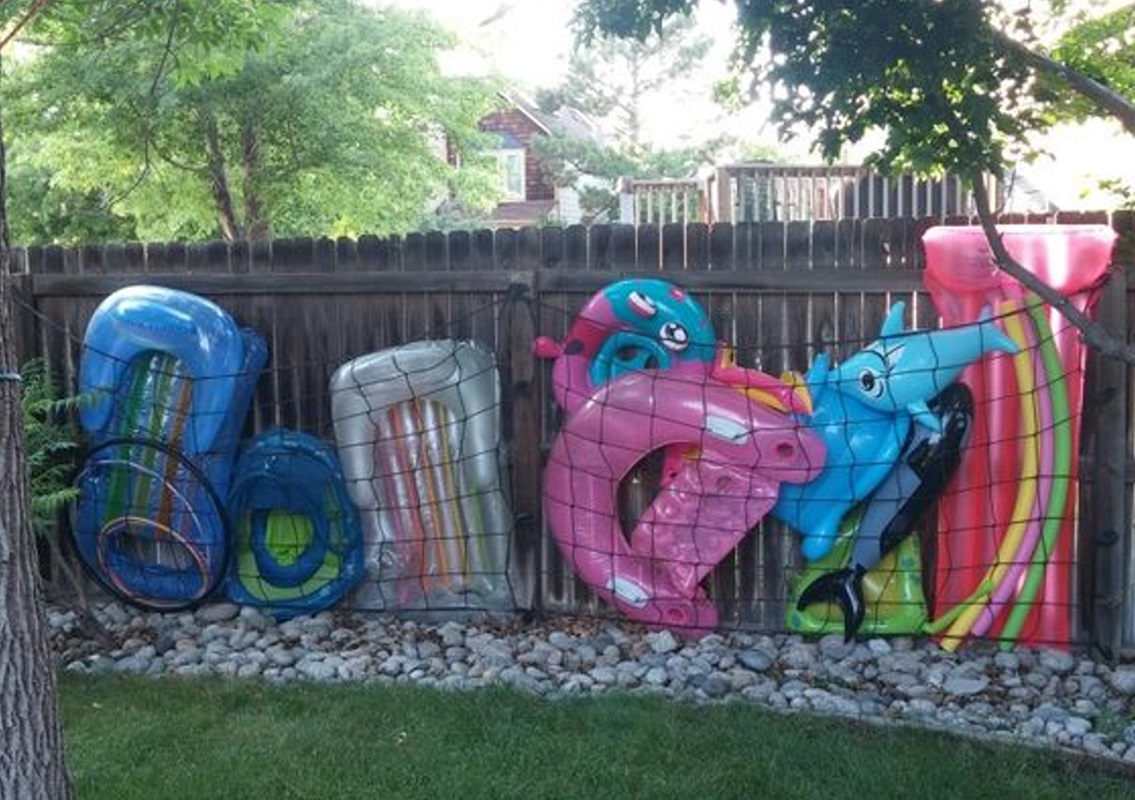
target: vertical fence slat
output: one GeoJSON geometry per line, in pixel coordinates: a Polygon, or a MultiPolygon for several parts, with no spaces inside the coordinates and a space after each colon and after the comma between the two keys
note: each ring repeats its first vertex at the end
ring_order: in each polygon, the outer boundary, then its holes
{"type": "Polygon", "coordinates": [[[662,237],[660,225],[652,224],[644,224],[637,227],[637,246],[635,267],[644,270],[658,270],[662,262],[662,237]]]}
{"type": "Polygon", "coordinates": [[[540,230],[540,247],[537,254],[541,268],[556,269],[565,266],[564,243],[564,234],[563,229],[556,227],[547,227],[540,230]]]}
{"type": "Polygon", "coordinates": [[[707,259],[711,269],[723,271],[730,271],[736,268],[736,246],[734,240],[734,226],[727,223],[715,223],[709,229],[709,235],[707,259]]]}
{"type": "Polygon", "coordinates": [[[686,269],[708,270],[711,265],[709,256],[710,248],[710,233],[709,226],[703,223],[697,222],[686,225],[686,269]]]}
{"type": "Polygon", "coordinates": [[[607,268],[614,270],[633,269],[637,263],[637,235],[636,228],[631,225],[616,225],[611,227],[609,254],[609,266],[600,264],[592,264],[592,268],[599,269],[607,268]]]}
{"type": "Polygon", "coordinates": [[[589,246],[589,258],[582,268],[587,269],[609,270],[613,268],[615,256],[615,239],[612,226],[595,226],[588,232],[589,246]]]}
{"type": "Polygon", "coordinates": [[[361,268],[361,262],[360,255],[356,240],[348,237],[340,237],[334,242],[335,252],[334,256],[338,270],[346,272],[358,272],[361,268]]]}
{"type": "Polygon", "coordinates": [[[571,225],[564,229],[563,236],[564,248],[563,252],[565,268],[573,270],[582,270],[587,269],[590,256],[589,249],[589,232],[587,227],[582,225],[571,225]]]}
{"type": "Polygon", "coordinates": [[[665,270],[682,270],[686,268],[686,226],[678,223],[665,223],[662,228],[660,267],[665,270]]]}

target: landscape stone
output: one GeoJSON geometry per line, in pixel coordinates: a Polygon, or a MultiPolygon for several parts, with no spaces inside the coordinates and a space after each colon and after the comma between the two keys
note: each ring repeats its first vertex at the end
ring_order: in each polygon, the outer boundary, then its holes
{"type": "Polygon", "coordinates": [[[616,691],[664,695],[678,702],[746,702],[766,708],[929,726],[971,736],[1077,750],[1135,765],[1134,664],[1102,664],[1081,653],[1018,646],[1008,653],[977,645],[949,654],[931,640],[874,637],[862,642],[845,642],[839,633],[811,640],[795,634],[716,633],[695,640],[665,631],[647,632],[636,626],[580,620],[524,628],[486,617],[475,621],[428,623],[375,614],[324,613],[278,622],[253,609],[218,602],[191,612],[163,614],[136,611],[117,602],[103,602],[93,610],[111,638],[105,645],[84,639],[72,611],[49,607],[47,616],[53,649],[61,669],[68,672],[237,677],[279,684],[300,680],[418,684],[445,691],[473,691],[501,683],[550,698],[616,691]]]}

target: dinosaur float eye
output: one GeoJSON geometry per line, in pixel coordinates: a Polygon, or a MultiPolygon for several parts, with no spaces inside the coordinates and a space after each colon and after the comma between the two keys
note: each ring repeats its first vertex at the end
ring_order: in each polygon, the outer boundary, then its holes
{"type": "Polygon", "coordinates": [[[674,322],[668,322],[662,326],[659,334],[662,345],[668,349],[675,351],[680,351],[684,350],[689,346],[690,340],[690,335],[686,328],[681,324],[674,322]]]}
{"type": "Polygon", "coordinates": [[[880,398],[883,394],[885,387],[885,380],[870,369],[865,369],[860,372],[858,379],[860,389],[867,395],[872,398],[880,398]]]}

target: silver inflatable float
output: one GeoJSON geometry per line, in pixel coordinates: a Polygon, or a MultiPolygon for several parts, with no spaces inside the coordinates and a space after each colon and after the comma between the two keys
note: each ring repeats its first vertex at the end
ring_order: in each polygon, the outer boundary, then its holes
{"type": "Polygon", "coordinates": [[[510,554],[514,522],[505,490],[500,414],[501,393],[494,354],[473,343],[443,340],[416,342],[356,358],[337,369],[330,384],[336,441],[349,493],[361,514],[368,575],[353,598],[358,607],[381,609],[434,609],[477,608],[499,610],[515,608],[510,554]]]}

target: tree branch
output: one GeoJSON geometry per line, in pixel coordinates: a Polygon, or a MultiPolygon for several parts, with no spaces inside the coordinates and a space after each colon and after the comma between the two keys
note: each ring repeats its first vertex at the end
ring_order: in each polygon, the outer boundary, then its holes
{"type": "Polygon", "coordinates": [[[1135,135],[1135,106],[1127,98],[1084,74],[1029,48],[1023,44],[1010,38],[1004,31],[993,30],[994,39],[1005,51],[1022,59],[1026,64],[1037,72],[1055,77],[1065,83],[1073,90],[1116,118],[1130,134],[1135,135]]]}
{"type": "Polygon", "coordinates": [[[47,6],[50,0],[34,0],[33,4],[8,32],[0,40],[0,51],[13,40],[25,26],[47,6]]]}
{"type": "Polygon", "coordinates": [[[270,238],[270,227],[258,189],[258,179],[261,168],[259,135],[253,124],[246,120],[241,126],[241,151],[242,191],[244,202],[244,216],[246,237],[253,241],[262,241],[270,238]]]}
{"type": "Polygon", "coordinates": [[[996,227],[983,174],[979,172],[971,175],[972,189],[980,223],[990,247],[993,258],[997,266],[1058,311],[1074,327],[1081,333],[1084,341],[1101,355],[1121,360],[1128,364],[1135,365],[1135,349],[1113,336],[1101,325],[1083,312],[1068,298],[1028,270],[1008,252],[996,227]]]}
{"type": "Polygon", "coordinates": [[[202,111],[199,115],[207,158],[210,187],[223,236],[228,241],[235,241],[243,235],[236,215],[232,196],[228,182],[224,156],[220,142],[220,137],[215,117],[210,112],[202,111]]]}

